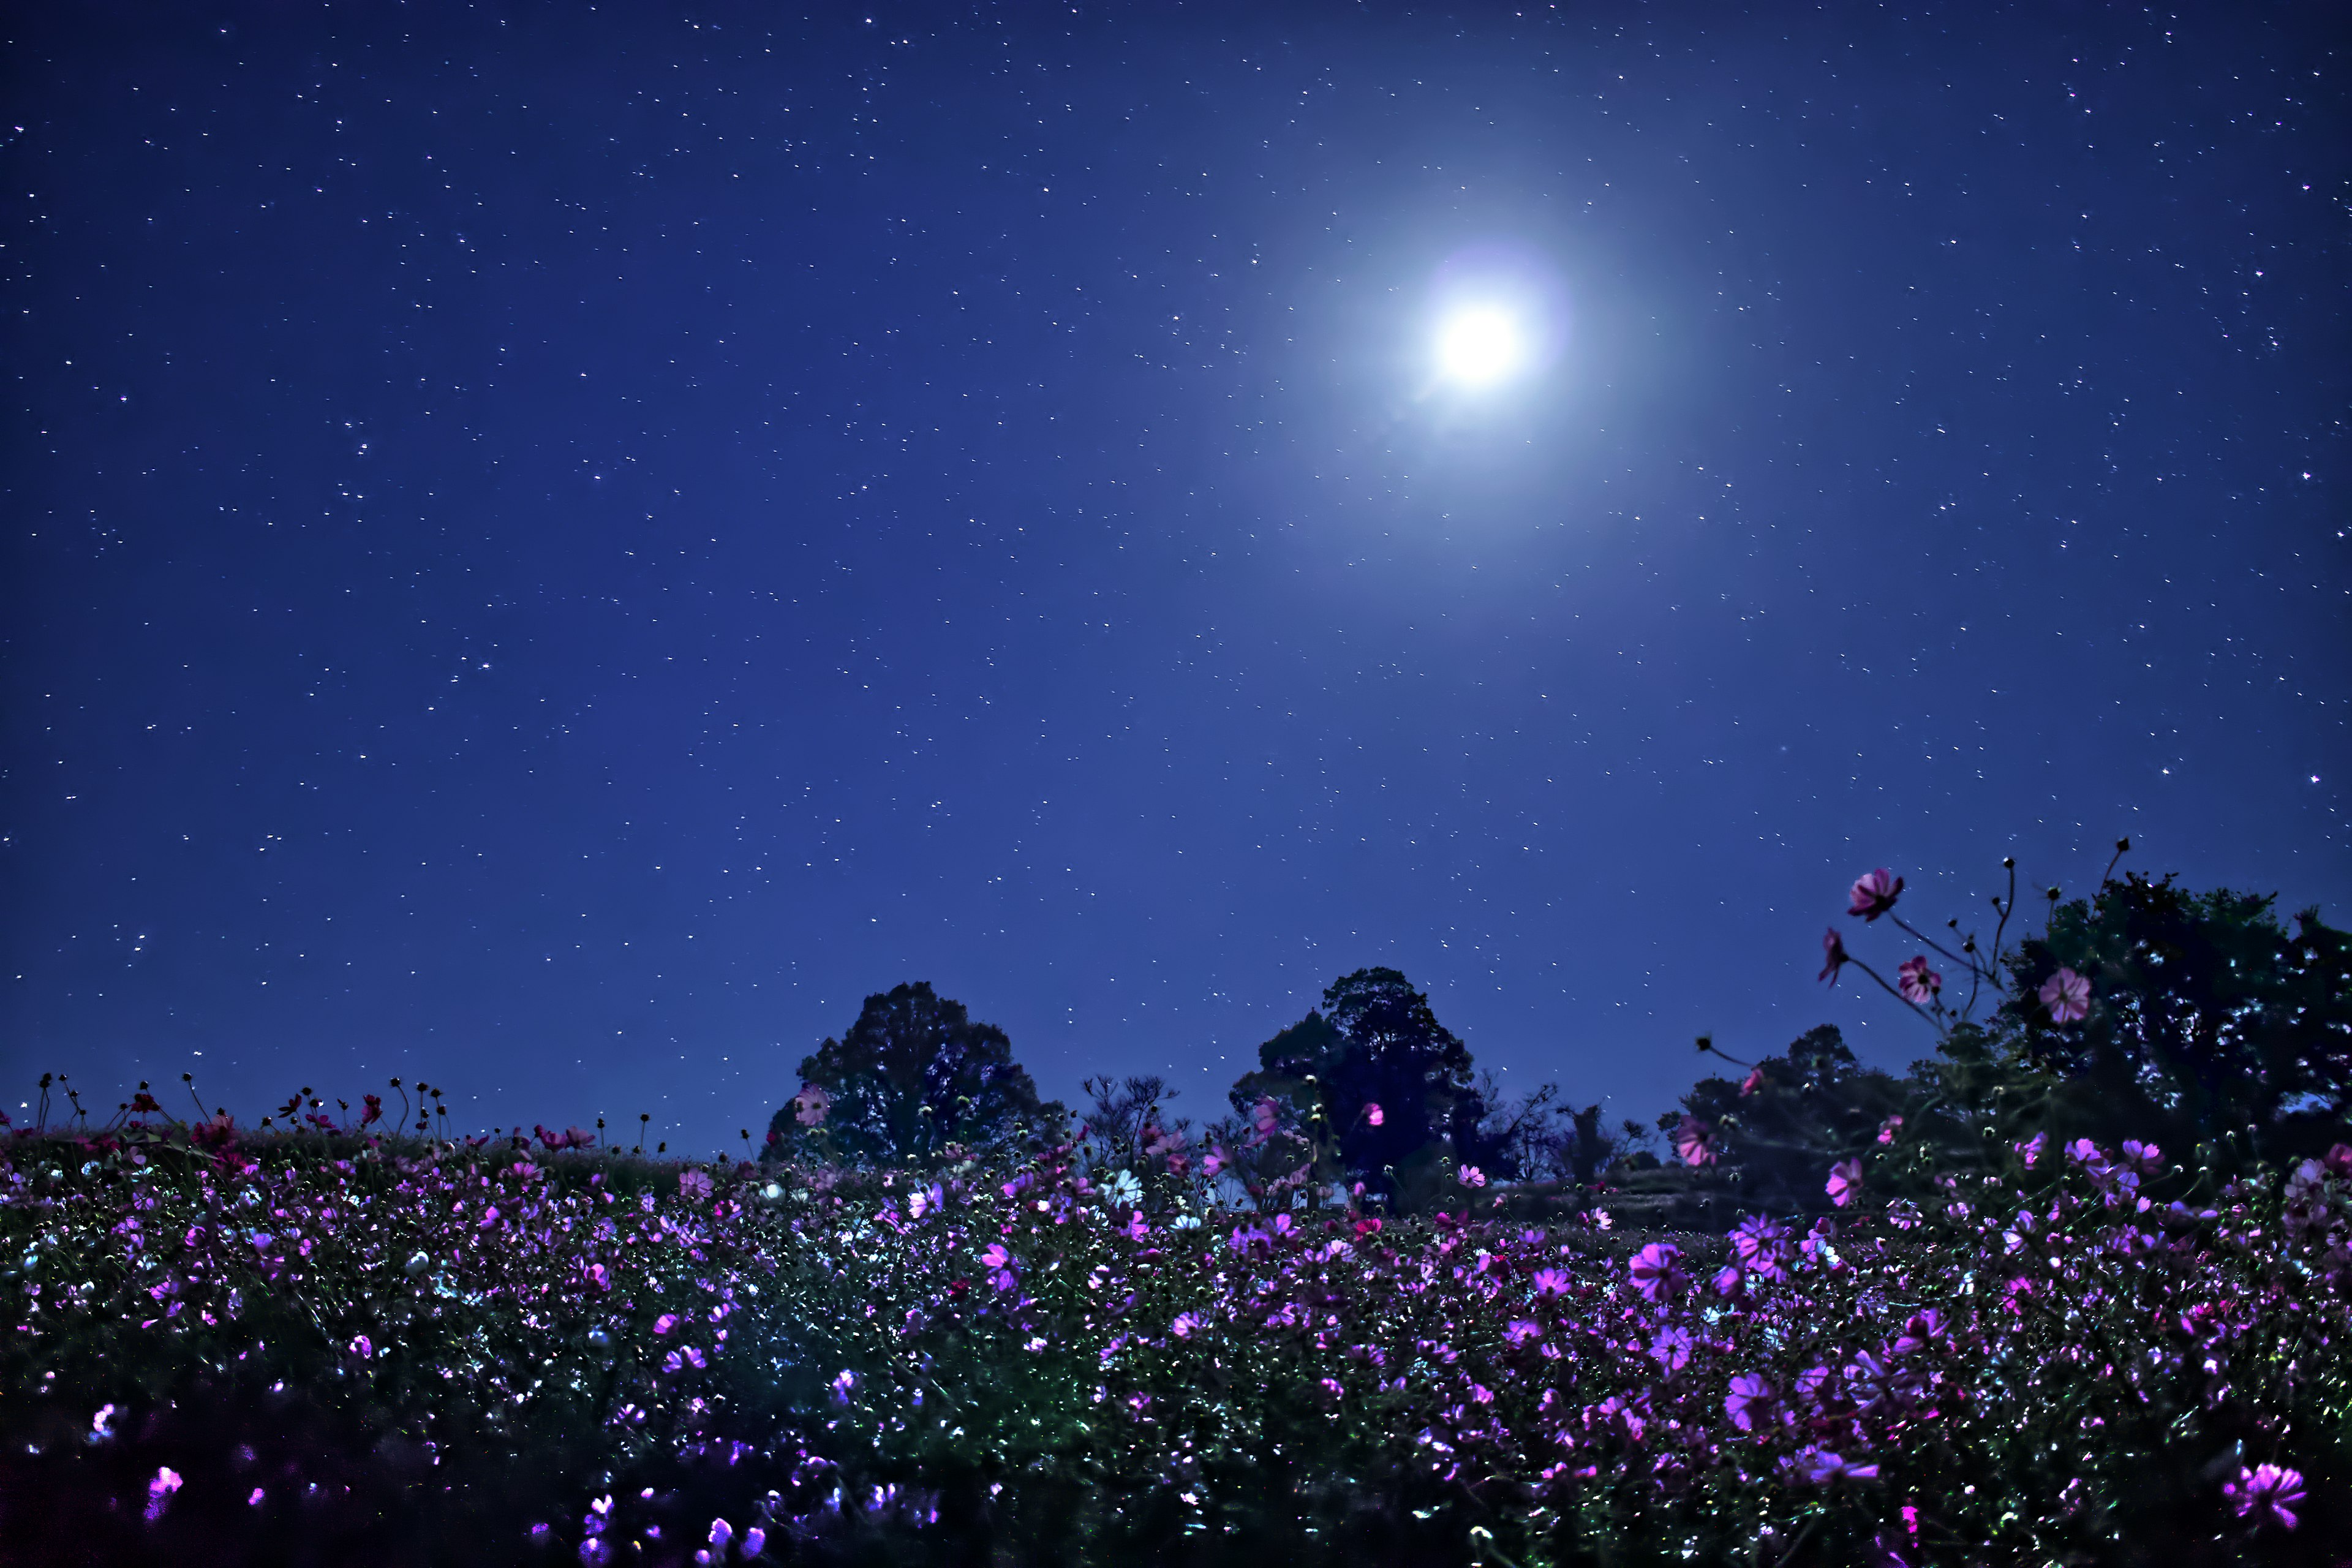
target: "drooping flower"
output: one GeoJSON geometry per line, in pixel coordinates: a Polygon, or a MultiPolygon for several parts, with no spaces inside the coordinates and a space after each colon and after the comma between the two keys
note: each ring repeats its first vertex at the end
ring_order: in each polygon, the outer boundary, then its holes
{"type": "Polygon", "coordinates": [[[1825,1190],[1834,1205],[1841,1207],[1849,1205],[1859,1193],[1863,1179],[1863,1170],[1859,1160],[1849,1160],[1833,1165],[1826,1184],[1825,1190]]]}
{"type": "Polygon", "coordinates": [[[1828,1486],[1843,1481],[1865,1481],[1877,1479],[1879,1468],[1875,1463],[1857,1463],[1850,1461],[1836,1453],[1816,1447],[1807,1449],[1798,1457],[1798,1465],[1807,1479],[1817,1485],[1828,1486]]]}
{"type": "Polygon", "coordinates": [[[1739,1092],[1742,1098],[1751,1096],[1762,1087],[1765,1081],[1763,1068],[1759,1066],[1752,1069],[1740,1085],[1739,1092]]]}
{"type": "Polygon", "coordinates": [[[1898,989],[1905,999],[1917,1005],[1927,1005],[1935,1000],[1943,984],[1942,975],[1929,968],[1927,957],[1922,953],[1898,965],[1898,989]]]}
{"type": "Polygon", "coordinates": [[[2016,1143],[2014,1147],[2023,1164],[2029,1169],[2033,1168],[2047,1144],[2047,1133],[2037,1132],[2032,1138],[2016,1143]]]}
{"type": "Polygon", "coordinates": [[[1686,1113],[1675,1131],[1673,1142],[1677,1154],[1686,1165],[1695,1168],[1714,1164],[1717,1162],[1718,1153],[1714,1144],[1715,1128],[1686,1113]]]}
{"type": "Polygon", "coordinates": [[[1843,944],[1842,934],[1832,926],[1827,929],[1822,939],[1825,964],[1817,978],[1833,985],[1845,963],[1851,961],[1843,944]]]}
{"type": "Polygon", "coordinates": [[[2252,1516],[2258,1525],[2274,1522],[2292,1531],[2299,1523],[2294,1510],[2304,1501],[2303,1477],[2299,1471],[2268,1463],[2249,1468],[2243,1467],[2237,1480],[2224,1484],[2223,1491],[2242,1518],[2252,1516]]]}
{"type": "Polygon", "coordinates": [[[1672,1243],[1647,1243],[1629,1262],[1629,1276],[1635,1288],[1646,1299],[1654,1301],[1677,1295],[1685,1280],[1680,1263],[1680,1249],[1672,1243]]]}
{"type": "Polygon", "coordinates": [[[2078,1021],[2087,1016],[2091,990],[2088,979],[2069,968],[2061,967],[2039,990],[2038,996],[2054,1024],[2065,1024],[2078,1021]]]}
{"type": "Polygon", "coordinates": [[[1850,890],[1850,914],[1873,921],[1894,908],[1905,886],[1904,879],[1892,875],[1888,868],[1879,868],[1857,879],[1850,890]]]}

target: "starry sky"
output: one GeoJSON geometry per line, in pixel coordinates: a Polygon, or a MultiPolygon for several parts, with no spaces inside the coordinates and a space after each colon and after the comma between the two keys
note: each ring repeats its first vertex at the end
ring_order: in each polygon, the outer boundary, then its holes
{"type": "Polygon", "coordinates": [[[2352,146],[2341,44],[2325,5],[2160,8],[1937,5],[1187,6],[110,5],[26,7],[7,19],[0,206],[7,381],[0,469],[0,1060],[12,1108],[59,1068],[106,1105],[183,1070],[248,1121],[302,1085],[353,1100],[393,1073],[436,1081],[475,1125],[653,1119],[672,1149],[730,1145],[793,1090],[797,1060],[874,991],[923,978],[1002,1027],[1050,1095],[1097,1071],[1164,1073],[1197,1114],[1341,973],[1395,965],[1507,1087],[1548,1080],[1646,1121],[1694,1077],[1697,1032],[1748,1056],[1836,1021],[1867,1060],[1899,1068],[1932,1043],[1881,997],[1816,984],[1821,933],[1864,868],[1902,872],[1915,916],[1979,918],[2011,854],[2030,883],[2088,887],[2124,833],[2135,865],[2352,916],[2352,552],[2345,506],[2352,146]],[[1445,310],[1500,300],[1527,335],[1517,373],[1471,386],[1439,364],[1445,310]]]}

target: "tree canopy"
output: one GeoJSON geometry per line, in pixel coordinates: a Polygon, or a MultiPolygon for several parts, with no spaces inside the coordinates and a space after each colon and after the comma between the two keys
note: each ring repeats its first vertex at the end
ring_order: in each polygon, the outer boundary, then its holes
{"type": "Polygon", "coordinates": [[[840,1038],[828,1037],[799,1065],[803,1089],[772,1118],[766,1149],[772,1157],[803,1151],[849,1163],[886,1163],[929,1159],[952,1145],[976,1147],[1003,1142],[1022,1126],[1061,1121],[1066,1114],[1058,1104],[1041,1102],[1029,1073],[1013,1059],[1009,1037],[995,1026],[971,1021],[962,1003],[939,997],[929,982],[913,982],[866,998],[856,1023],[840,1038]]]}

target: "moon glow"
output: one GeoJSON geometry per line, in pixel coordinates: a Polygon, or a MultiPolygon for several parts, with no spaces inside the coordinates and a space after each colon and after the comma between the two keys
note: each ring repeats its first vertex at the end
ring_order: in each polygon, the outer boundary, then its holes
{"type": "Polygon", "coordinates": [[[1468,387],[1486,386],[1507,378],[1525,365],[1528,356],[1526,333],[1509,312],[1488,305],[1460,309],[1446,316],[1436,337],[1439,369],[1448,380],[1468,387]]]}

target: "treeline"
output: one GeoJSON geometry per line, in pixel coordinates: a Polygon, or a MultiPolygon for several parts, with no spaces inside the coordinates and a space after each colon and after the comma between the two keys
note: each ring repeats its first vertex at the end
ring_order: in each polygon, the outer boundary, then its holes
{"type": "Polygon", "coordinates": [[[1958,1170],[1982,1169],[2017,1143],[2141,1140],[2219,1173],[2319,1152],[2345,1135],[2352,1111],[2352,948],[2311,909],[2283,925],[2269,897],[2219,889],[2200,893],[2130,872],[2069,903],[2050,889],[2041,934],[2008,943],[2021,913],[2011,878],[1986,943],[1955,920],[1931,937],[1899,910],[1904,881],[1881,869],[1856,879],[1847,913],[1919,949],[1895,965],[1873,964],[1832,926],[1822,940],[1827,984],[1855,973],[1916,1016],[1934,1048],[1901,1075],[1860,1066],[1833,1026],[1812,1028],[1780,1053],[1745,1061],[1702,1037],[1697,1048],[1737,1075],[1706,1076],[1654,1121],[1605,1125],[1599,1105],[1578,1106],[1553,1083],[1517,1097],[1502,1092],[1401,972],[1362,968],[1332,983],[1319,1007],[1265,1042],[1213,1120],[1175,1114],[1177,1092],[1155,1076],[1087,1079],[1081,1110],[1043,1100],[1003,1033],[919,981],[867,998],[855,1025],[801,1062],[802,1089],[772,1120],[764,1157],[844,1165],[938,1164],[1018,1145],[1078,1147],[1087,1167],[1139,1208],[1160,1213],[1205,1201],[1273,1210],[1354,1199],[1412,1214],[1465,1197],[1528,1212],[1585,1204],[1599,1193],[1663,1223],[1712,1217],[1717,1207],[1821,1208],[1864,1181],[1886,1193],[1918,1191],[1958,1170]]]}

